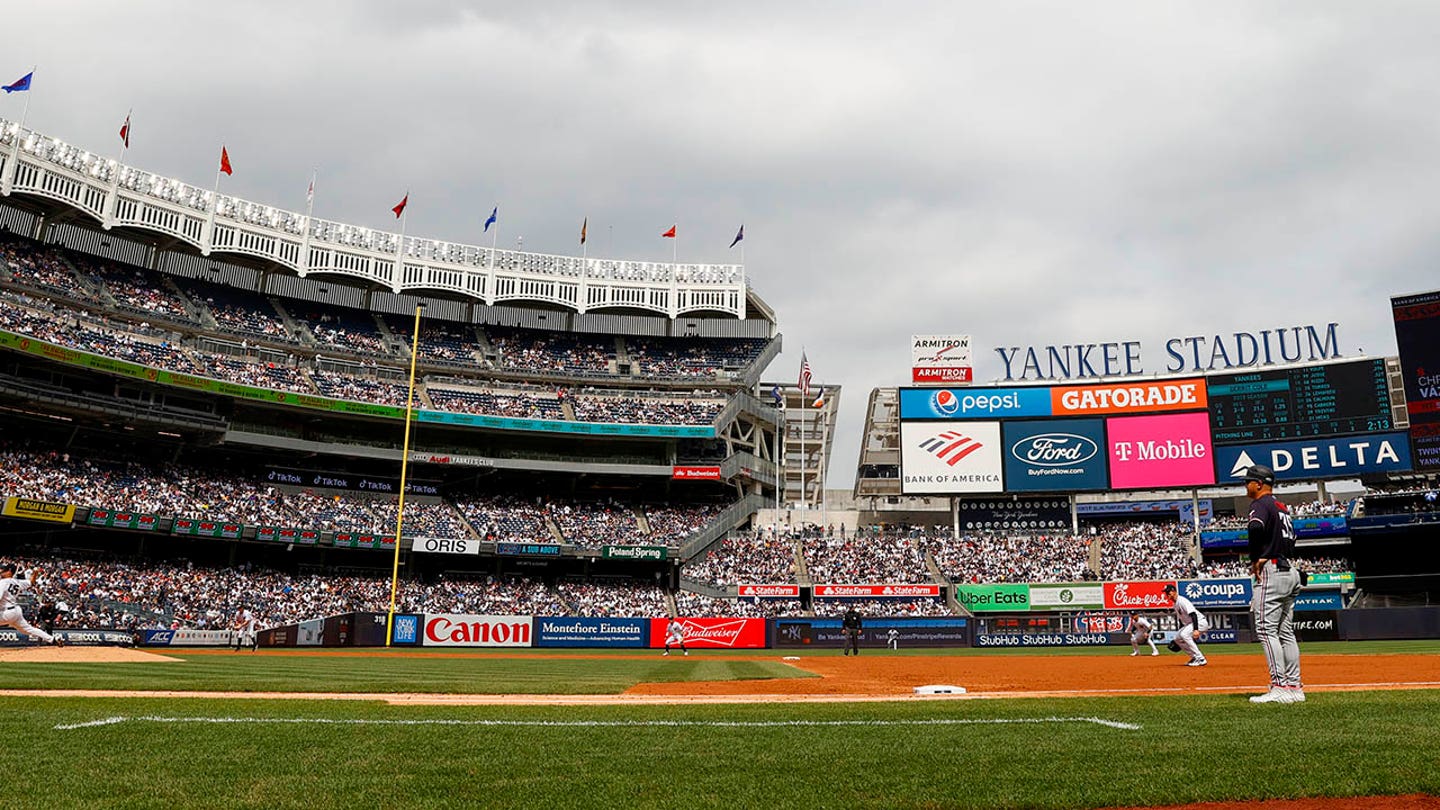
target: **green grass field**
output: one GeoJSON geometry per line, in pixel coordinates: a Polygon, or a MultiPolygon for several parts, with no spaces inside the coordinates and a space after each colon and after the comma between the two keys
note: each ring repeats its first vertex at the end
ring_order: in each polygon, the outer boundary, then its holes
{"type": "MultiPolygon", "coordinates": [[[[1204,800],[1440,792],[1440,690],[1316,693],[1302,706],[1253,706],[1239,695],[883,703],[604,707],[396,707],[379,703],[203,699],[0,697],[5,733],[0,762],[13,777],[0,796],[0,807],[784,807],[1090,807],[1165,804],[1204,800]]],[[[775,677],[790,671],[776,662],[689,659],[436,657],[284,657],[236,655],[191,655],[185,664],[0,665],[0,687],[252,689],[577,692],[617,691],[639,680],[775,677]]],[[[1341,645],[1336,651],[1435,651],[1433,645],[1341,645]]]]}

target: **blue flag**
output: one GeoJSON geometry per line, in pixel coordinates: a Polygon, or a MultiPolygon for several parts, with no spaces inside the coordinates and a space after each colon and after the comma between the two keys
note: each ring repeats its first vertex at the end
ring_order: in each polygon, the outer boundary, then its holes
{"type": "Polygon", "coordinates": [[[497,222],[498,210],[498,205],[493,209],[491,214],[484,223],[484,232],[488,232],[489,227],[497,222]]]}
{"type": "Polygon", "coordinates": [[[777,407],[783,407],[784,401],[781,391],[778,385],[772,387],[771,395],[774,400],[777,407]]]}
{"type": "Polygon", "coordinates": [[[1,87],[7,94],[15,92],[29,91],[33,75],[33,71],[18,79],[12,84],[1,87]]]}
{"type": "Polygon", "coordinates": [[[743,240],[744,236],[744,227],[742,223],[736,235],[728,247],[732,248],[739,242],[743,240]]]}

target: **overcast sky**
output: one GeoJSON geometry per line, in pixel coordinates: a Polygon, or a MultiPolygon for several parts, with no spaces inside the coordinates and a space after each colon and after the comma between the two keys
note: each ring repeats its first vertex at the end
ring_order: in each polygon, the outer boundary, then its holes
{"type": "MultiPolygon", "coordinates": [[[[249,2],[58,2],[13,4],[0,31],[0,81],[10,82],[38,64],[28,115],[32,127],[97,152],[118,151],[117,128],[133,106],[131,165],[208,186],[223,141],[236,169],[224,192],[301,211],[311,168],[319,169],[316,216],[393,229],[389,208],[410,190],[409,233],[488,245],[480,224],[498,202],[503,246],[577,255],[581,219],[589,217],[590,254],[667,261],[671,245],[658,235],[678,220],[681,261],[738,262],[728,243],[743,222],[749,282],[775,310],[787,349],[766,376],[793,380],[803,347],[819,381],[846,386],[831,482],[851,484],[870,388],[907,383],[910,334],[971,333],[981,382],[1003,373],[994,347],[1139,340],[1146,372],[1163,371],[1165,339],[1337,321],[1343,355],[1394,353],[1388,296],[1440,286],[1440,47],[1440,5],[1432,3],[955,3],[249,2]]],[[[25,97],[0,97],[0,115],[18,120],[25,97]]]]}

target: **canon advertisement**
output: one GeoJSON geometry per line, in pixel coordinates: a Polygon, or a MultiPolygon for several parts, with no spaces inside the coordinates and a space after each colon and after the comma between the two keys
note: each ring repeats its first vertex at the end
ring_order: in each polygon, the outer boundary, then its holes
{"type": "Polygon", "coordinates": [[[1196,413],[1110,418],[1107,423],[1111,487],[1118,489],[1186,487],[1214,484],[1214,471],[1210,442],[1210,421],[1207,413],[1196,413]]]}
{"type": "Polygon", "coordinates": [[[902,460],[902,491],[907,494],[942,493],[997,493],[1003,491],[1002,466],[1002,447],[999,423],[991,421],[952,425],[941,423],[901,423],[902,460]]]}
{"type": "Polygon", "coordinates": [[[1244,470],[1255,464],[1270,466],[1279,480],[1311,480],[1407,470],[1413,468],[1408,436],[1403,432],[1388,433],[1215,448],[1216,478],[1222,482],[1238,482],[1243,478],[1244,470]]]}
{"type": "Polygon", "coordinates": [[[1045,491],[1068,492],[1105,489],[1108,483],[1106,445],[1104,422],[1099,419],[1056,420],[1005,422],[1003,432],[1005,441],[1004,470],[1007,492],[1045,491]]]}
{"type": "Polygon", "coordinates": [[[532,647],[532,616],[512,616],[449,614],[425,614],[422,629],[422,645],[427,646],[479,647],[532,647]]]}

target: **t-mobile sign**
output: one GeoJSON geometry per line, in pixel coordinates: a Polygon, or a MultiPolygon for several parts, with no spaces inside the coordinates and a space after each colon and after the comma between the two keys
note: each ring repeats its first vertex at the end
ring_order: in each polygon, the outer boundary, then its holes
{"type": "Polygon", "coordinates": [[[1208,485],[1214,483],[1209,414],[1200,413],[1112,418],[1107,421],[1111,487],[1129,489],[1208,485]]]}

